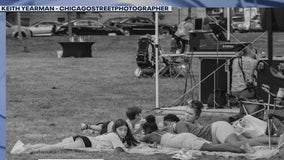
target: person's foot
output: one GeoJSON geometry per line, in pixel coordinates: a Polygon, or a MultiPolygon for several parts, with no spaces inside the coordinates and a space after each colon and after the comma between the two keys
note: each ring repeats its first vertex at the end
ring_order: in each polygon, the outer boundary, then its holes
{"type": "Polygon", "coordinates": [[[83,123],[81,123],[81,130],[85,130],[89,128],[87,124],[83,123]]]}
{"type": "Polygon", "coordinates": [[[239,148],[243,149],[246,153],[252,153],[256,152],[254,148],[253,148],[247,143],[243,145],[239,148]]]}
{"type": "Polygon", "coordinates": [[[18,140],[10,152],[10,154],[18,154],[22,153],[25,149],[24,147],[24,143],[23,143],[19,140],[18,140]]]}
{"type": "Polygon", "coordinates": [[[29,142],[28,144],[24,145],[24,151],[23,149],[22,153],[32,153],[32,146],[29,142]]]}

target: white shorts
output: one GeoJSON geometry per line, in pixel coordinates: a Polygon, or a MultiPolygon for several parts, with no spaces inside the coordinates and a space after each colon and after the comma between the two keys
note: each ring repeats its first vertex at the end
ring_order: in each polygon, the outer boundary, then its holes
{"type": "Polygon", "coordinates": [[[219,143],[224,144],[227,137],[232,134],[236,134],[236,132],[232,125],[231,126],[228,122],[222,121],[219,121],[212,123],[211,128],[212,126],[212,142],[215,143],[219,143]]]}
{"type": "Polygon", "coordinates": [[[190,150],[200,150],[204,143],[211,143],[202,138],[198,137],[191,133],[183,133],[177,134],[165,133],[161,138],[161,145],[168,147],[180,149],[185,148],[183,149],[190,150]]]}

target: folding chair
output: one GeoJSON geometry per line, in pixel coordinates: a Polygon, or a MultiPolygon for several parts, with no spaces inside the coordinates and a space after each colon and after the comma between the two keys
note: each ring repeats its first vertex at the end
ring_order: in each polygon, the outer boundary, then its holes
{"type": "Polygon", "coordinates": [[[179,77],[181,75],[185,77],[185,75],[186,77],[189,71],[189,66],[188,64],[184,62],[179,62],[181,63],[174,63],[173,66],[175,70],[175,74],[174,77],[175,79],[179,77]]]}
{"type": "MultiPolygon", "coordinates": [[[[266,103],[263,102],[263,100],[251,101],[239,101],[240,105],[240,107],[242,107],[245,112],[246,116],[248,114],[253,116],[257,116],[255,115],[266,110],[269,110],[271,106],[270,103],[272,95],[274,97],[276,97],[276,95],[270,92],[270,87],[268,85],[264,84],[263,83],[261,88],[268,94],[268,102],[266,103]],[[256,108],[249,108],[250,106],[248,105],[253,105],[260,106],[260,107],[256,108]],[[259,108],[261,107],[261,109],[259,108]]],[[[262,116],[261,120],[263,118],[262,116]]],[[[256,117],[259,118],[261,117],[256,117]]]]}
{"type": "Polygon", "coordinates": [[[172,61],[173,60],[167,60],[165,59],[163,60],[166,65],[163,69],[159,71],[159,76],[166,76],[173,77],[174,71],[174,65],[172,61]],[[167,74],[169,75],[166,75],[167,74]]]}
{"type": "MultiPolygon", "coordinates": [[[[270,92],[270,87],[268,85],[264,84],[263,83],[261,87],[268,95],[268,101],[266,105],[267,107],[266,106],[266,111],[270,111],[271,104],[270,103],[272,95],[274,98],[275,96],[274,101],[274,105],[272,105],[273,107],[273,112],[274,114],[277,107],[284,108],[284,106],[282,106],[276,105],[276,103],[275,98],[277,97],[276,94],[270,92]]],[[[271,126],[273,126],[275,130],[276,129],[277,131],[277,128],[273,122],[273,119],[268,117],[267,120],[267,124],[269,140],[269,147],[271,150],[271,126]]]]}
{"type": "MultiPolygon", "coordinates": [[[[270,92],[270,87],[268,85],[264,84],[263,83],[261,87],[268,95],[268,101],[267,103],[263,103],[263,100],[257,102],[253,101],[238,101],[240,105],[244,111],[247,116],[248,114],[256,117],[260,119],[264,119],[264,113],[262,118],[256,116],[257,114],[262,112],[265,113],[265,111],[271,110],[270,109],[270,107],[274,106],[273,110],[275,111],[276,106],[277,108],[276,104],[272,105],[271,103],[270,105],[271,96],[276,97],[276,95],[270,92]],[[252,110],[251,108],[247,108],[250,107],[247,105],[255,105],[263,107],[256,110],[252,110]]],[[[272,120],[268,118],[267,121],[267,127],[269,139],[269,148],[271,148],[271,126],[274,124],[270,121],[272,120]]],[[[275,124],[273,127],[275,128],[275,124]]]]}
{"type": "Polygon", "coordinates": [[[166,65],[165,69],[164,67],[160,72],[159,70],[159,75],[162,76],[163,76],[168,73],[171,78],[175,78],[175,79],[179,77],[181,75],[186,76],[186,75],[189,71],[189,67],[188,63],[181,61],[183,62],[177,62],[172,56],[171,59],[164,60],[164,62],[166,65]]]}

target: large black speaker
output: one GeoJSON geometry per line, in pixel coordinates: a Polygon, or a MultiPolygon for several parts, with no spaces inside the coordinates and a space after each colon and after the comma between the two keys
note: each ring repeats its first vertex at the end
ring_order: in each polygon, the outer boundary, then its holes
{"type": "Polygon", "coordinates": [[[202,28],[202,18],[199,18],[195,19],[195,30],[201,30],[202,28]]]}
{"type": "MultiPolygon", "coordinates": [[[[264,100],[264,102],[267,102],[268,100],[268,94],[262,89],[261,88],[262,84],[265,84],[269,86],[271,92],[277,94],[279,88],[284,88],[284,80],[273,76],[270,71],[267,60],[264,61],[259,63],[262,64],[261,67],[262,65],[261,69],[258,70],[257,75],[257,83],[258,85],[257,90],[257,94],[258,98],[264,100]]],[[[272,67],[281,72],[284,74],[283,71],[279,70],[281,68],[280,65],[281,63],[283,66],[284,62],[284,61],[278,60],[273,60],[272,63],[272,67]]],[[[273,103],[273,97],[270,102],[271,103],[273,103]]]]}
{"type": "Polygon", "coordinates": [[[268,26],[267,22],[267,18],[270,18],[272,22],[272,29],[274,32],[277,31],[282,31],[283,33],[284,29],[284,20],[283,22],[284,16],[284,9],[282,8],[276,8],[270,9],[271,11],[271,17],[268,17],[268,14],[269,8],[264,8],[266,9],[262,8],[264,9],[260,9],[261,21],[261,25],[263,29],[267,30],[268,26]]]}
{"type": "Polygon", "coordinates": [[[226,63],[226,59],[222,58],[219,58],[217,61],[217,58],[207,58],[209,59],[203,58],[205,59],[201,59],[201,66],[200,75],[201,81],[213,72],[220,66],[222,66],[215,74],[215,81],[214,78],[214,73],[201,83],[200,90],[200,101],[201,99],[202,103],[207,104],[207,100],[208,98],[211,93],[214,93],[214,82],[215,84],[215,90],[222,90],[226,92],[227,90],[228,81],[227,76],[227,72],[226,72],[224,63],[226,63]]]}

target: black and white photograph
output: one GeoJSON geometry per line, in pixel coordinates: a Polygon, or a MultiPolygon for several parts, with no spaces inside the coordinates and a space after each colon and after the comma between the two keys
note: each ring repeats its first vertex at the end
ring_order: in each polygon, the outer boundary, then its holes
{"type": "Polygon", "coordinates": [[[6,159],[11,160],[65,159],[144,160],[183,160],[200,159],[204,160],[225,159],[243,160],[260,159],[284,160],[284,8],[179,8],[173,7],[172,11],[162,12],[6,12],[6,159]]]}

